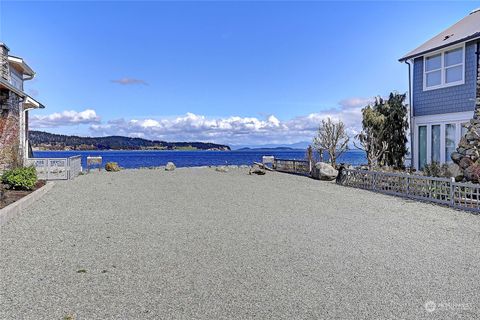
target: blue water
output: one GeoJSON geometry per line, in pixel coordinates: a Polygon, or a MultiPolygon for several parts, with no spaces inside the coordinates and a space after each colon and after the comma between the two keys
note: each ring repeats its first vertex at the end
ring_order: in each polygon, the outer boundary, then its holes
{"type": "MultiPolygon", "coordinates": [[[[206,166],[213,165],[250,165],[255,161],[260,163],[263,155],[270,155],[282,159],[294,159],[301,160],[305,159],[305,151],[301,150],[275,151],[267,150],[250,150],[246,151],[34,151],[34,157],[41,158],[62,158],[80,155],[82,156],[82,166],[86,168],[86,156],[102,156],[104,164],[110,161],[117,162],[121,167],[126,168],[154,167],[163,166],[169,161],[174,162],[177,167],[206,166]]],[[[338,164],[342,162],[354,165],[364,164],[366,161],[365,154],[360,151],[352,151],[345,152],[337,161],[338,164]]]]}

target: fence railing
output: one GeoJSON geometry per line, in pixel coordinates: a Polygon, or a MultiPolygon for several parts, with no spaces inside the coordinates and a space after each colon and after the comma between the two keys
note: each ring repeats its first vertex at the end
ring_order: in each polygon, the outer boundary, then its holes
{"type": "Polygon", "coordinates": [[[68,158],[31,158],[26,160],[26,165],[28,166],[33,165],[36,169],[38,178],[42,180],[67,180],[72,179],[78,176],[82,170],[81,163],[81,156],[75,156],[68,158]]]}
{"type": "Polygon", "coordinates": [[[458,183],[451,179],[392,173],[363,170],[344,169],[341,174],[337,179],[337,183],[341,185],[369,190],[381,193],[437,203],[447,205],[456,208],[480,212],[480,185],[465,183],[458,183]]]}
{"type": "Polygon", "coordinates": [[[305,160],[300,160],[280,159],[274,159],[273,166],[274,169],[278,171],[299,174],[310,174],[310,166],[309,161],[305,160]]]}

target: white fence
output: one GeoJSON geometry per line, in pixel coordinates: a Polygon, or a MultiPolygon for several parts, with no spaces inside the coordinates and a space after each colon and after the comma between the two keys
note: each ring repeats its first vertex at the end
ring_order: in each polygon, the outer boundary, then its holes
{"type": "Polygon", "coordinates": [[[376,192],[420,200],[438,203],[461,209],[480,212],[480,185],[467,183],[458,183],[451,179],[393,173],[360,170],[344,169],[341,174],[337,179],[338,184],[351,187],[366,189],[376,192]]]}
{"type": "Polygon", "coordinates": [[[69,180],[74,178],[78,176],[82,170],[81,163],[81,156],[75,156],[68,158],[33,158],[27,159],[26,163],[27,167],[33,165],[36,169],[38,178],[42,180],[69,180]]]}

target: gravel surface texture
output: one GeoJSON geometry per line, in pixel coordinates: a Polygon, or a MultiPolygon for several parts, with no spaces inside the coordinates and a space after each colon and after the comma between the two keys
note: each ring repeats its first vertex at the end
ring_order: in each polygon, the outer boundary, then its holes
{"type": "Polygon", "coordinates": [[[158,170],[128,170],[115,173],[92,173],[68,182],[60,182],[44,197],[0,229],[0,319],[87,319],[480,319],[480,217],[470,213],[339,186],[299,176],[268,172],[265,176],[247,175],[248,169],[231,169],[225,173],[209,168],[184,168],[169,172],[158,170]]]}

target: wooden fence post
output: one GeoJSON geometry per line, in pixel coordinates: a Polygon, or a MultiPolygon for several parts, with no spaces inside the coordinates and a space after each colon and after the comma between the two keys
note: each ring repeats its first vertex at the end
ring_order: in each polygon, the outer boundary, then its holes
{"type": "Polygon", "coordinates": [[[455,178],[452,177],[451,179],[450,186],[450,204],[453,208],[455,205],[455,201],[454,196],[455,192],[454,188],[455,178]]]}

